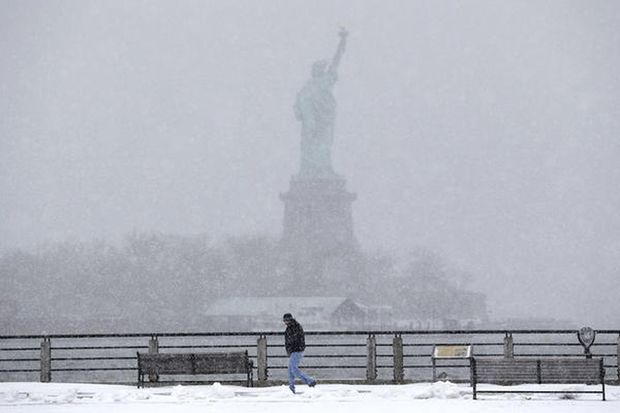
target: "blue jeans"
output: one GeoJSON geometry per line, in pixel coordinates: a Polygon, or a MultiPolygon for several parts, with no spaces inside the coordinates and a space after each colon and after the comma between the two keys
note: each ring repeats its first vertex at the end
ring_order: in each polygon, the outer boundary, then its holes
{"type": "Polygon", "coordinates": [[[295,378],[298,377],[305,383],[307,384],[315,382],[313,378],[307,375],[299,369],[299,365],[303,358],[304,354],[303,352],[294,352],[289,355],[288,372],[288,378],[289,386],[294,388],[295,384],[295,378]]]}

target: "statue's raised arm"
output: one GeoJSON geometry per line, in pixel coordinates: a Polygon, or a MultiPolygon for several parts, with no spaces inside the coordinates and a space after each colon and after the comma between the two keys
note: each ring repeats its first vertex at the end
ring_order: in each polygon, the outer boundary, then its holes
{"type": "Polygon", "coordinates": [[[328,74],[334,77],[336,76],[338,67],[342,56],[346,48],[346,40],[349,33],[348,33],[344,27],[342,27],[339,33],[340,39],[336,52],[328,69],[328,74]]]}

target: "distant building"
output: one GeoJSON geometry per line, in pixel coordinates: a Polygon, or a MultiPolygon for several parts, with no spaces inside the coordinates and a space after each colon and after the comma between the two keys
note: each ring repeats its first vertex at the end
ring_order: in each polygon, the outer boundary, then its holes
{"type": "Polygon", "coordinates": [[[243,330],[247,331],[260,330],[282,330],[282,314],[289,312],[308,330],[346,329],[367,328],[371,326],[378,326],[384,319],[389,318],[389,307],[373,307],[365,306],[345,297],[232,297],[216,300],[206,310],[206,325],[209,330],[243,330]]]}

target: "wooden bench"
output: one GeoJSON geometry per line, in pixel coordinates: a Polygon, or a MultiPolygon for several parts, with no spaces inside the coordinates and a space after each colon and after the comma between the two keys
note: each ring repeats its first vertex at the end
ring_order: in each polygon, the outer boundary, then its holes
{"type": "Polygon", "coordinates": [[[478,393],[585,393],[602,394],[602,400],[605,400],[605,386],[604,379],[605,371],[602,358],[551,358],[531,359],[527,358],[515,359],[506,358],[500,359],[475,358],[471,359],[473,399],[476,399],[478,393]],[[477,388],[478,383],[483,383],[503,385],[530,384],[601,384],[601,391],[586,390],[582,391],[524,390],[481,390],[477,388]]]}
{"type": "Polygon", "coordinates": [[[253,386],[253,364],[248,355],[247,351],[244,352],[210,353],[137,353],[138,369],[138,387],[144,387],[144,380],[145,376],[151,380],[158,380],[160,375],[200,375],[223,374],[246,374],[246,384],[249,388],[253,386]]]}

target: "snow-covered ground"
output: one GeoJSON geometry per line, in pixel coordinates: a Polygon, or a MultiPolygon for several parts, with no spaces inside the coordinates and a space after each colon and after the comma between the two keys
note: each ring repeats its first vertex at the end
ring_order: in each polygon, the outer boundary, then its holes
{"type": "MultiPolygon", "coordinates": [[[[567,391],[562,394],[524,394],[482,395],[480,400],[472,400],[471,387],[465,384],[455,384],[448,382],[403,385],[320,385],[315,388],[298,386],[299,394],[293,395],[286,386],[262,388],[248,388],[216,384],[200,386],[180,386],[139,389],[131,386],[57,383],[0,383],[0,412],[57,412],[122,413],[193,412],[244,413],[262,412],[277,413],[306,413],[346,412],[367,413],[385,412],[396,413],[475,412],[479,413],[496,412],[535,413],[542,412],[565,413],[620,412],[620,387],[607,385],[607,401],[602,403],[600,395],[574,394],[570,392],[587,386],[534,386],[540,390],[559,389],[567,391]]],[[[601,386],[593,386],[594,391],[601,386]]]]}

